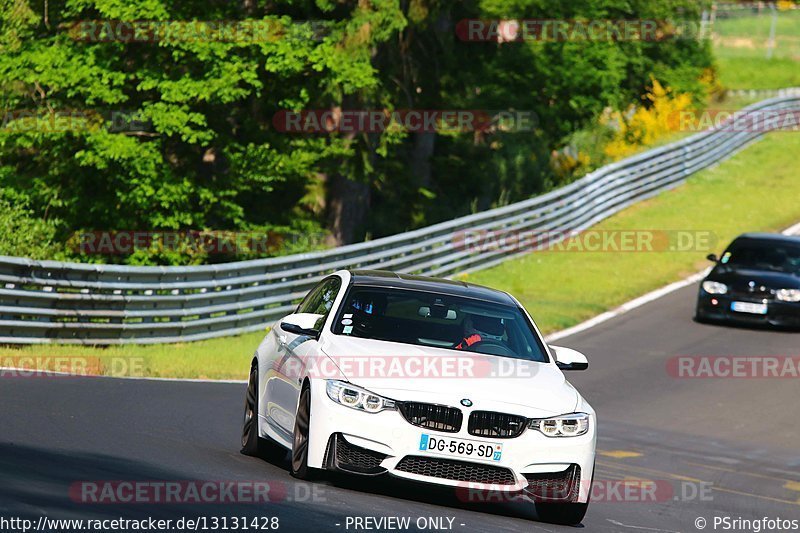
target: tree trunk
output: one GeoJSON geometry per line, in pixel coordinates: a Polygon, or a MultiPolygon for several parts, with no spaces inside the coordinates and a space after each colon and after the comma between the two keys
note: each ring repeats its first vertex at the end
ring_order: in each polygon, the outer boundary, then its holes
{"type": "Polygon", "coordinates": [[[431,159],[434,153],[436,133],[419,131],[414,134],[410,165],[414,180],[422,187],[429,188],[432,182],[432,170],[431,159]]]}
{"type": "Polygon", "coordinates": [[[364,227],[370,201],[370,184],[351,180],[339,173],[328,176],[328,193],[327,205],[328,213],[328,228],[331,233],[331,244],[337,246],[348,244],[362,240],[364,236],[364,227]]]}

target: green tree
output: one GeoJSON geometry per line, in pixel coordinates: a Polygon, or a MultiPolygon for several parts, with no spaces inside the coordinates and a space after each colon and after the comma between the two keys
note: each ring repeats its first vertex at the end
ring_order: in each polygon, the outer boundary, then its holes
{"type": "MultiPolygon", "coordinates": [[[[147,0],[120,2],[116,0],[0,0],[0,99],[4,113],[0,129],[0,187],[12,192],[56,228],[59,240],[78,230],[162,230],[201,229],[327,233],[333,245],[402,231],[536,195],[564,181],[550,166],[551,152],[562,147],[575,132],[591,126],[605,109],[624,109],[640,100],[653,77],[676,90],[703,98],[703,79],[713,67],[708,45],[695,39],[495,42],[464,42],[455,31],[463,19],[653,20],[666,30],[670,19],[697,23],[703,5],[692,0],[586,0],[578,3],[559,0],[300,0],[227,2],[147,0]],[[302,134],[282,132],[273,121],[283,112],[310,109],[336,112],[357,109],[523,110],[537,116],[535,127],[515,133],[492,129],[470,132],[391,131],[302,134]],[[255,38],[179,38],[165,32],[160,39],[124,41],[98,21],[138,21],[185,21],[193,31],[213,32],[214,28],[197,21],[237,21],[262,28],[255,38]],[[51,125],[57,113],[67,113],[68,130],[51,125]]],[[[229,260],[243,257],[146,251],[120,259],[137,263],[191,263],[229,260]]]]}
{"type": "Polygon", "coordinates": [[[388,37],[404,23],[393,0],[338,2],[284,2],[271,9],[253,2],[211,4],[201,1],[175,3],[157,0],[123,3],[112,0],[71,0],[34,6],[18,0],[5,15],[0,73],[5,114],[0,144],[3,186],[15,189],[41,213],[46,211],[65,222],[64,231],[86,229],[263,229],[292,226],[315,217],[305,212],[302,200],[318,171],[335,159],[351,161],[354,151],[348,138],[290,136],[271,128],[271,119],[278,110],[335,104],[347,95],[367,94],[379,85],[371,61],[373,44],[388,37]],[[254,21],[270,24],[275,38],[234,40],[165,38],[152,42],[122,42],[89,21],[254,21]],[[77,110],[83,113],[81,120],[71,120],[67,131],[46,127],[48,116],[77,110]],[[17,116],[30,109],[43,116],[39,127],[30,127],[17,116]],[[91,121],[96,114],[123,124],[120,132],[91,121]],[[326,31],[319,37],[308,20],[324,20],[326,31]]]}

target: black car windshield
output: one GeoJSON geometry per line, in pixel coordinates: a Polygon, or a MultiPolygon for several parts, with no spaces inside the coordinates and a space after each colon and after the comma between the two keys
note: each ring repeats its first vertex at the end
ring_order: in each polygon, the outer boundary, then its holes
{"type": "Polygon", "coordinates": [[[800,246],[796,246],[773,242],[734,242],[722,256],[720,263],[735,268],[775,271],[796,274],[800,274],[800,246]]]}
{"type": "Polygon", "coordinates": [[[544,348],[526,315],[516,306],[450,295],[403,289],[366,286],[354,286],[350,290],[333,326],[333,332],[340,335],[493,355],[542,362],[550,361],[544,348]]]}

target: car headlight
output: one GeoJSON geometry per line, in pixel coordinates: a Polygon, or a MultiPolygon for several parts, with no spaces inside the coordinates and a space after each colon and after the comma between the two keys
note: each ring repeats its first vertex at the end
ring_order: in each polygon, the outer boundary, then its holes
{"type": "Polygon", "coordinates": [[[713,281],[705,281],[702,283],[702,287],[705,292],[712,294],[724,294],[728,292],[728,288],[725,284],[713,281]]]}
{"type": "Polygon", "coordinates": [[[549,437],[573,437],[583,435],[588,432],[590,423],[590,416],[585,413],[575,413],[546,419],[534,419],[530,420],[529,427],[539,431],[549,437]]]}
{"type": "Polygon", "coordinates": [[[780,289],[776,292],[776,296],[778,300],[789,302],[800,302],[800,289],[780,289]]]}
{"type": "Polygon", "coordinates": [[[370,413],[377,413],[384,410],[395,409],[396,405],[394,401],[343,381],[335,380],[327,380],[326,385],[326,391],[329,398],[335,402],[348,407],[370,413]]]}

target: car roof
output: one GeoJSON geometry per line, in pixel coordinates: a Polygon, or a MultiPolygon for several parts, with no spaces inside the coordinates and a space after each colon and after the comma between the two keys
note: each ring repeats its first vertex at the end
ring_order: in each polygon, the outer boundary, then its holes
{"type": "Polygon", "coordinates": [[[368,286],[417,290],[470,298],[501,304],[516,306],[516,302],[509,295],[504,292],[479,285],[459,281],[440,278],[421,276],[378,270],[350,270],[353,286],[368,286]]]}
{"type": "Polygon", "coordinates": [[[778,242],[782,243],[800,245],[800,236],[788,235],[777,233],[745,233],[736,238],[734,242],[742,240],[764,241],[771,242],[778,242]]]}

